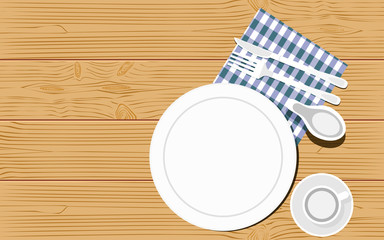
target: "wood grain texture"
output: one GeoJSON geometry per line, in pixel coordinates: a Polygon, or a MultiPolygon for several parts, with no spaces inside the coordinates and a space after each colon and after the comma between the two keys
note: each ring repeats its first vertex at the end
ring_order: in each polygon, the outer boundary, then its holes
{"type": "Polygon", "coordinates": [[[113,0],[109,1],[99,0],[33,0],[11,1],[1,1],[0,7],[2,11],[0,18],[1,25],[0,52],[0,59],[69,59],[84,59],[88,58],[107,59],[176,59],[225,59],[234,46],[233,37],[240,37],[252,19],[257,10],[261,7],[313,41],[340,58],[383,58],[384,26],[384,2],[380,0],[354,0],[350,1],[340,0],[304,0],[185,0],[181,1],[169,0],[158,1],[150,0],[113,0]]]}
{"type": "Polygon", "coordinates": [[[138,61],[134,62],[114,61],[9,61],[0,63],[0,118],[4,119],[17,118],[52,119],[95,119],[158,118],[173,101],[186,92],[196,87],[212,83],[225,61],[138,61]]]}
{"type": "Polygon", "coordinates": [[[259,8],[263,8],[336,56],[350,64],[343,77],[350,82],[347,90],[335,89],[334,93],[342,98],[341,106],[334,107],[347,121],[347,132],[344,144],[325,147],[314,144],[306,135],[299,146],[299,164],[297,181],[313,173],[324,172],[334,174],[346,181],[354,197],[354,215],[345,230],[327,239],[384,239],[384,148],[384,85],[382,80],[384,73],[384,0],[289,0],[158,0],[4,0],[0,4],[0,240],[85,240],[162,239],[166,240],[227,239],[314,239],[297,227],[290,214],[289,199],[270,217],[257,225],[239,231],[219,232],[204,230],[191,225],[178,217],[166,206],[158,194],[151,179],[148,156],[151,137],[158,119],[169,105],[182,94],[196,87],[211,83],[235,45],[232,37],[240,37],[259,8]],[[35,121],[16,121],[26,119],[35,121]],[[83,121],[89,119],[101,121],[83,121]],[[121,121],[104,121],[117,119],[121,121]]]}
{"type": "MultiPolygon", "coordinates": [[[[225,61],[217,61],[0,61],[0,119],[144,119],[158,119],[169,105],[180,96],[192,89],[203,85],[212,83],[225,61]]],[[[384,61],[349,61],[349,66],[343,77],[349,81],[348,89],[335,88],[334,93],[342,98],[340,106],[333,106],[345,119],[384,119],[384,83],[382,79],[384,72],[384,61]]]]}
{"type": "MultiPolygon", "coordinates": [[[[76,240],[91,239],[95,240],[146,239],[162,239],[166,240],[181,239],[276,239],[314,239],[297,227],[292,218],[289,208],[290,196],[285,202],[274,214],[259,224],[242,230],[229,232],[218,232],[201,229],[190,224],[181,219],[167,207],[158,194],[152,182],[23,182],[0,182],[0,210],[2,225],[2,230],[0,234],[2,240],[39,240],[46,239],[65,240],[69,239],[76,240]]],[[[343,231],[328,239],[384,239],[384,210],[382,206],[384,195],[384,182],[355,182],[346,182],[352,192],[354,199],[354,212],[350,222],[343,231]]]]}
{"type": "MultiPolygon", "coordinates": [[[[152,134],[157,121],[24,121],[17,122],[0,122],[0,179],[14,180],[18,179],[31,180],[35,179],[58,180],[106,180],[110,179],[141,180],[151,180],[149,161],[149,150],[152,134]]],[[[345,180],[377,179],[384,180],[384,164],[382,160],[384,156],[384,138],[384,122],[347,122],[347,133],[345,141],[342,145],[336,148],[322,147],[313,143],[305,136],[299,146],[299,166],[297,178],[301,179],[311,174],[322,172],[334,174],[345,180]]]]}

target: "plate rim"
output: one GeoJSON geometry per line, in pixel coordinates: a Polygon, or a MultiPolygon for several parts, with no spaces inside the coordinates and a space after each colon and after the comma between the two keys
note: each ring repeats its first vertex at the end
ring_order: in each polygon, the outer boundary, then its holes
{"type": "Polygon", "coordinates": [[[150,165],[152,177],[157,190],[164,201],[171,210],[184,220],[202,228],[220,231],[225,231],[241,229],[257,223],[263,220],[276,210],[286,198],[293,184],[296,175],[297,167],[297,151],[294,137],[289,124],[282,112],[269,99],[257,92],[249,88],[243,86],[232,84],[210,84],[199,87],[188,92],[177,99],[164,113],[160,119],[153,133],[150,148],[150,165]],[[264,113],[269,119],[277,130],[278,138],[283,139],[282,148],[283,160],[282,171],[277,181],[276,188],[265,201],[261,202],[257,208],[237,216],[223,217],[211,216],[197,212],[184,203],[171,188],[166,176],[163,164],[163,147],[165,143],[166,137],[173,124],[180,115],[193,104],[202,100],[216,97],[233,97],[246,102],[252,105],[264,113]]]}

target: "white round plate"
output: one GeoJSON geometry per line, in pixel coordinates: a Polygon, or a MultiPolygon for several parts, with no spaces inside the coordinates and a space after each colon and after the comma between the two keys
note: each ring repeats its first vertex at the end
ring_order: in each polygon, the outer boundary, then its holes
{"type": "Polygon", "coordinates": [[[313,236],[324,237],[335,234],[343,229],[349,221],[353,212],[353,197],[347,185],[340,179],[334,175],[322,173],[318,173],[309,176],[300,181],[293,191],[291,198],[290,207],[292,216],[297,225],[305,232],[313,236]],[[337,193],[347,192],[350,196],[341,202],[339,214],[331,222],[324,224],[319,224],[312,222],[306,214],[303,206],[305,197],[312,189],[319,186],[328,188],[337,193]]]}
{"type": "Polygon", "coordinates": [[[213,230],[226,231],[240,229],[254,224],[264,219],[275,210],[284,199],[288,192],[293,181],[296,169],[296,146],[290,126],[281,111],[268,99],[255,91],[243,86],[231,84],[211,84],[193,90],[180,97],[167,109],[159,121],[153,134],[150,150],[150,163],[152,176],[157,189],[166,204],[178,215],[185,220],[199,227],[213,230]]]}

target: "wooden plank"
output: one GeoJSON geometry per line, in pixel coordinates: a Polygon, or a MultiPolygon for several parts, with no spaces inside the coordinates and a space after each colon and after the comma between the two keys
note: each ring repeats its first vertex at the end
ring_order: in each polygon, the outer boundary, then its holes
{"type": "MultiPolygon", "coordinates": [[[[17,179],[31,180],[35,179],[58,180],[115,180],[119,179],[134,180],[151,180],[149,161],[149,148],[152,134],[157,122],[153,121],[25,121],[13,122],[1,121],[0,126],[0,179],[12,180],[17,179]]],[[[334,174],[345,180],[356,179],[383,179],[384,164],[383,160],[384,156],[384,122],[347,122],[347,132],[345,142],[337,148],[326,147],[317,145],[305,137],[299,145],[299,165],[297,178],[301,179],[311,174],[322,172],[334,174]]]]}
{"type": "MultiPolygon", "coordinates": [[[[39,240],[43,239],[58,240],[81,240],[86,239],[103,240],[107,238],[111,240],[130,239],[189,239],[307,239],[312,237],[298,229],[291,216],[289,206],[290,196],[275,213],[261,223],[242,230],[229,232],[219,232],[201,229],[182,220],[167,207],[158,194],[152,182],[7,182],[1,181],[0,186],[1,191],[0,200],[0,209],[2,228],[0,235],[2,240],[39,240]]],[[[331,239],[384,239],[384,211],[382,207],[382,200],[384,196],[384,182],[357,182],[346,182],[352,192],[354,199],[354,213],[348,225],[331,239]]]]}
{"type": "Polygon", "coordinates": [[[297,0],[286,1],[282,0],[186,0],[181,1],[169,0],[158,1],[150,0],[113,0],[109,1],[97,0],[24,0],[20,1],[2,1],[0,6],[2,10],[1,17],[0,59],[84,59],[88,58],[107,59],[151,59],[155,58],[166,59],[225,59],[234,46],[233,37],[240,37],[252,19],[257,10],[261,7],[313,41],[340,58],[382,58],[383,54],[384,34],[383,15],[384,2],[380,0],[357,0],[347,1],[339,0],[309,1],[297,0]]]}
{"type": "MultiPolygon", "coordinates": [[[[224,59],[219,61],[85,61],[0,61],[0,119],[123,119],[128,118],[149,119],[147,118],[158,119],[169,105],[181,95],[196,87],[212,83],[224,63],[224,59]]],[[[350,83],[347,89],[335,88],[334,93],[340,96],[343,102],[338,106],[334,107],[345,119],[384,119],[384,84],[382,80],[384,73],[384,61],[349,61],[349,66],[344,76],[350,83]]]]}
{"type": "Polygon", "coordinates": [[[9,61],[0,63],[0,81],[2,85],[0,89],[0,118],[7,119],[13,118],[74,119],[92,119],[159,118],[168,106],[177,98],[186,92],[196,87],[211,83],[219,72],[225,61],[209,61],[205,62],[197,61],[137,61],[133,62],[115,61],[78,61],[9,61]]]}

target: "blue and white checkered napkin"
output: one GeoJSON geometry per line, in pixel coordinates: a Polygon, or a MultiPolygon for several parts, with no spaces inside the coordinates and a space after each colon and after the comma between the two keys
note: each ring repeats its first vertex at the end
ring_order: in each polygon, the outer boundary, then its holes
{"type": "MultiPolygon", "coordinates": [[[[305,65],[309,65],[320,71],[332,74],[340,77],[347,67],[346,64],[300,34],[262,9],[260,9],[245,32],[241,39],[245,41],[267,49],[277,54],[281,54],[288,58],[305,65]]],[[[263,77],[260,79],[256,79],[228,65],[228,59],[213,83],[232,83],[246,86],[255,90],[267,97],[278,106],[287,119],[291,126],[297,145],[307,130],[301,118],[287,109],[284,105],[289,97],[307,105],[321,105],[325,102],[319,98],[302,91],[298,90],[270,77],[263,77]]],[[[334,86],[325,82],[323,80],[272,59],[264,59],[269,69],[276,73],[304,83],[310,86],[324,91],[331,92],[334,86]]],[[[253,60],[263,59],[255,56],[238,46],[231,52],[241,56],[245,56],[253,60]]]]}

